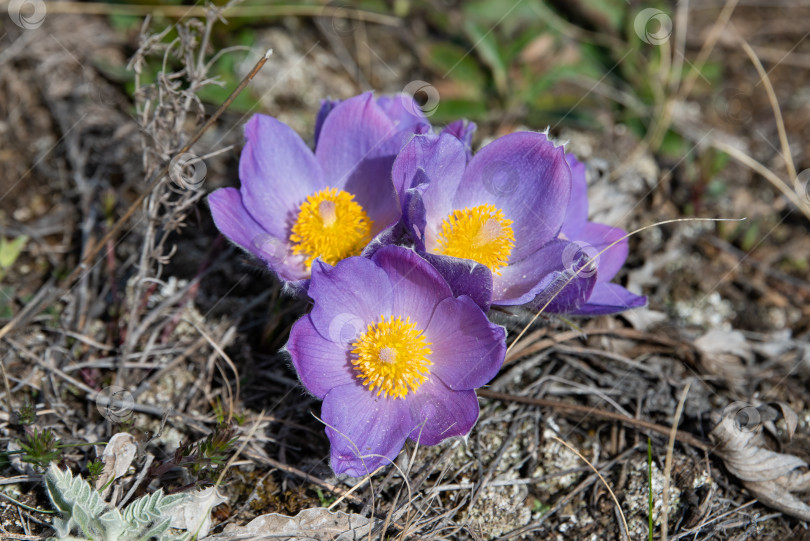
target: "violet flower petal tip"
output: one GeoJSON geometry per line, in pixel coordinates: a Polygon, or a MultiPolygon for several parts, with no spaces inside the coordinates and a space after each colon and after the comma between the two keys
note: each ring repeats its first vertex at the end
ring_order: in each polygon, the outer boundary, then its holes
{"type": "Polygon", "coordinates": [[[599,272],[599,282],[609,282],[620,270],[628,256],[629,244],[626,238],[626,232],[622,229],[588,221],[580,230],[577,236],[569,239],[581,247],[582,251],[594,260],[599,272]]]}
{"type": "Polygon", "coordinates": [[[572,315],[583,316],[592,316],[616,314],[626,310],[646,306],[647,302],[647,297],[634,294],[618,284],[608,283],[598,283],[594,289],[587,302],[571,313],[572,315]]]}
{"type": "Polygon", "coordinates": [[[503,364],[506,352],[506,332],[504,328],[489,321],[486,316],[468,296],[444,299],[436,308],[433,319],[425,334],[431,342],[433,353],[437,359],[431,370],[448,388],[458,391],[471,390],[487,384],[496,376],[503,364]]]}
{"type": "Polygon", "coordinates": [[[467,436],[477,421],[479,414],[479,406],[477,396],[474,390],[458,391],[451,390],[438,379],[425,384],[431,387],[430,392],[415,396],[409,401],[409,405],[414,426],[408,438],[422,445],[436,445],[449,438],[454,437],[467,436]]]}
{"type": "Polygon", "coordinates": [[[503,306],[530,304],[533,306],[542,299],[542,307],[548,302],[552,302],[546,309],[555,313],[560,313],[564,306],[569,307],[584,303],[597,280],[597,272],[588,255],[575,243],[556,238],[522,260],[503,268],[500,276],[495,278],[494,285],[493,304],[503,306]]]}
{"type": "Polygon", "coordinates": [[[377,104],[394,123],[398,129],[409,129],[418,132],[425,132],[425,127],[430,128],[429,124],[423,110],[416,101],[411,93],[404,92],[390,96],[382,96],[377,99],[377,104]]]}
{"type": "Polygon", "coordinates": [[[336,387],[328,392],[324,400],[322,410],[322,416],[331,445],[331,466],[336,473],[357,477],[369,474],[381,466],[392,462],[402,448],[413,427],[410,412],[405,401],[380,399],[360,385],[355,383],[336,387]]]}
{"type": "Polygon", "coordinates": [[[286,241],[265,230],[259,223],[254,220],[243,204],[243,197],[240,191],[234,188],[222,188],[208,195],[209,205],[214,222],[220,232],[237,245],[265,262],[270,270],[274,272],[285,282],[296,282],[305,278],[296,258],[289,255],[286,241]]]}
{"type": "Polygon", "coordinates": [[[278,237],[288,237],[289,221],[294,218],[301,203],[310,195],[326,187],[321,169],[312,152],[296,132],[279,120],[264,115],[254,115],[245,127],[247,141],[239,160],[239,173],[244,206],[253,218],[269,232],[278,237]]]}

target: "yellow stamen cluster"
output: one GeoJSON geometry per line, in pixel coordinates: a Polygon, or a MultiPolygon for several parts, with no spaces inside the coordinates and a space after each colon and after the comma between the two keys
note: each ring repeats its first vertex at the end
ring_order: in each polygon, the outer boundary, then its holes
{"type": "Polygon", "coordinates": [[[441,232],[437,240],[438,245],[437,252],[449,256],[474,260],[486,266],[495,274],[500,274],[499,269],[507,265],[515,241],[513,231],[511,227],[512,221],[505,218],[501,210],[490,204],[459,210],[455,210],[443,221],[441,232]]]}
{"type": "Polygon", "coordinates": [[[366,332],[352,344],[353,364],[359,378],[363,380],[362,384],[372,391],[377,388],[377,396],[400,398],[415,390],[429,378],[429,367],[433,364],[427,357],[432,353],[420,329],[406,317],[404,321],[400,318],[391,316],[387,319],[382,315],[380,322],[369,324],[366,332]]]}
{"type": "Polygon", "coordinates": [[[343,259],[360,254],[370,240],[370,234],[373,223],[368,217],[361,205],[354,201],[354,196],[344,191],[333,188],[327,188],[307,197],[301,206],[296,221],[291,230],[290,239],[293,253],[297,255],[302,254],[307,257],[306,264],[309,269],[313,261],[319,257],[325,262],[332,265],[343,259]]]}

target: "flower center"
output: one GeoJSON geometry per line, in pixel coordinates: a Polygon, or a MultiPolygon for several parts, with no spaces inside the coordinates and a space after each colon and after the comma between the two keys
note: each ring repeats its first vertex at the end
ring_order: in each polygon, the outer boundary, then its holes
{"type": "Polygon", "coordinates": [[[443,221],[441,232],[437,240],[438,245],[437,252],[445,255],[473,260],[486,266],[494,273],[500,275],[499,269],[507,265],[514,243],[513,231],[511,227],[512,221],[503,217],[502,211],[491,204],[475,206],[471,209],[455,210],[443,221]]]}
{"type": "Polygon", "coordinates": [[[429,378],[429,366],[433,364],[427,357],[432,353],[421,331],[406,317],[405,322],[401,318],[390,316],[387,321],[385,316],[381,316],[381,322],[369,324],[366,332],[353,343],[352,353],[356,358],[351,361],[364,385],[371,391],[377,390],[377,396],[383,395],[401,398],[414,391],[429,378]]]}
{"type": "Polygon", "coordinates": [[[290,239],[294,255],[302,254],[307,257],[306,264],[309,269],[313,261],[319,257],[325,262],[332,265],[347,257],[359,255],[370,240],[370,233],[373,222],[369,219],[363,208],[354,200],[354,196],[344,191],[333,188],[327,188],[307,197],[301,206],[296,221],[291,230],[290,239]]]}

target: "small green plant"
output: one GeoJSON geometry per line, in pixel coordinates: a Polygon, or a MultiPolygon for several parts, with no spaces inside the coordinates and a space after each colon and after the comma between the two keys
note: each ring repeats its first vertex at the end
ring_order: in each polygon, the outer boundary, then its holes
{"type": "Polygon", "coordinates": [[[35,422],[36,418],[36,412],[35,407],[31,403],[27,396],[25,402],[20,408],[17,413],[17,419],[20,425],[26,426],[30,426],[35,422]]]}
{"type": "Polygon", "coordinates": [[[52,462],[61,460],[62,454],[59,441],[50,429],[45,429],[40,432],[35,427],[32,432],[27,432],[18,442],[22,452],[21,461],[33,464],[44,469],[52,462]]]}
{"type": "Polygon", "coordinates": [[[95,485],[104,468],[104,464],[100,459],[96,459],[87,464],[88,475],[89,481],[91,485],[95,485]]]}
{"type": "Polygon", "coordinates": [[[193,473],[197,474],[204,468],[209,467],[217,470],[223,466],[231,449],[236,442],[238,438],[234,436],[235,432],[234,428],[228,425],[220,424],[215,429],[206,439],[196,444],[196,446],[189,446],[190,452],[190,456],[194,456],[196,459],[191,468],[193,473]]]}
{"type": "Polygon", "coordinates": [[[334,497],[329,497],[325,496],[320,488],[316,488],[316,491],[321,507],[327,507],[331,505],[337,499],[334,497]]]}
{"type": "Polygon", "coordinates": [[[98,492],[91,487],[81,476],[74,477],[69,470],[62,471],[52,464],[45,478],[46,488],[52,503],[60,516],[55,518],[53,524],[58,539],[80,540],[143,541],[155,538],[161,541],[166,541],[183,538],[166,533],[172,520],[168,512],[186,497],[182,495],[165,495],[159,490],[134,501],[124,509],[123,513],[116,508],[107,506],[98,492]],[[78,531],[83,537],[71,537],[72,531],[78,531]]]}
{"type": "Polygon", "coordinates": [[[219,424],[204,440],[194,443],[182,443],[175,452],[173,458],[157,466],[153,466],[150,471],[150,477],[159,477],[176,467],[187,468],[193,476],[199,480],[199,484],[207,484],[212,482],[224,464],[233,446],[238,439],[235,435],[235,429],[231,425],[219,424]]]}
{"type": "Polygon", "coordinates": [[[546,504],[539,500],[535,499],[532,504],[532,513],[537,513],[544,514],[550,510],[551,506],[546,504]]]}

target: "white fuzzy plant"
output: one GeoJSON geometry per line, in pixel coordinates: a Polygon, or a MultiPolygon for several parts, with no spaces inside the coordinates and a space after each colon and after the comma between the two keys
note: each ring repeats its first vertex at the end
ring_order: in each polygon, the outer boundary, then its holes
{"type": "Polygon", "coordinates": [[[178,540],[186,538],[187,534],[177,536],[166,533],[172,520],[169,514],[170,509],[184,500],[184,495],[171,495],[165,496],[161,490],[133,501],[121,512],[118,508],[108,506],[97,491],[90,486],[81,476],[74,477],[70,470],[62,471],[52,464],[45,478],[46,487],[51,500],[60,516],[55,518],[53,524],[58,539],[77,541],[147,541],[153,539],[161,541],[178,540]],[[74,537],[70,535],[74,530],[85,537],[74,537]]]}

